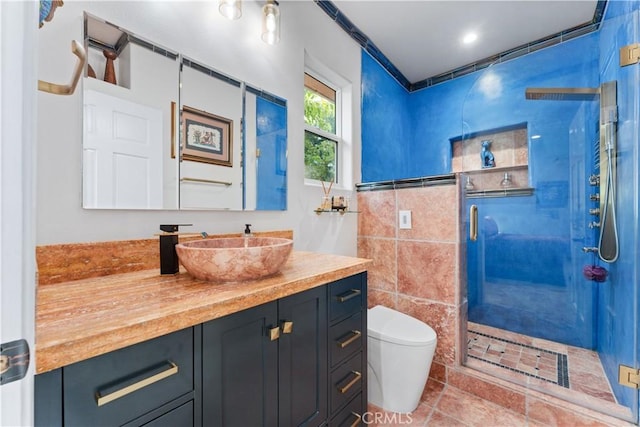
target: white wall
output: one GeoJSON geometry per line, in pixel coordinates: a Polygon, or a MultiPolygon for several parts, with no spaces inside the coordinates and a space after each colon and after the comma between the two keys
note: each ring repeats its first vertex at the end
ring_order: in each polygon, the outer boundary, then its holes
{"type": "MultiPolygon", "coordinates": [[[[69,98],[39,93],[39,126],[37,188],[37,244],[47,244],[149,238],[157,231],[160,223],[193,223],[191,230],[213,233],[241,232],[245,223],[252,223],[255,230],[294,229],[294,249],[356,255],[357,215],[316,214],[312,211],[320,204],[322,188],[304,185],[303,142],[303,79],[305,51],[352,84],[353,94],[352,112],[353,124],[349,137],[353,147],[352,182],[360,182],[360,48],[311,0],[299,1],[281,1],[281,43],[270,47],[260,40],[260,10],[262,3],[247,1],[243,3],[243,15],[239,21],[228,21],[217,12],[217,1],[199,2],[67,2],[56,11],[55,19],[39,30],[39,79],[67,82],[74,66],[74,59],[70,52],[70,40],[82,38],[82,11],[86,11],[166,47],[288,100],[288,210],[284,212],[155,211],[83,210],[81,193],[82,111],[81,88],[69,98]]],[[[335,191],[336,195],[350,196],[353,204],[356,199],[353,189],[335,191]]]]}

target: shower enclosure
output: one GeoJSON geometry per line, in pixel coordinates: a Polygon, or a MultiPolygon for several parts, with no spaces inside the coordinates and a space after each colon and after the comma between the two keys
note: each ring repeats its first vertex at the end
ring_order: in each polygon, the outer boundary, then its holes
{"type": "Polygon", "coordinates": [[[600,30],[509,62],[490,65],[470,82],[463,102],[461,135],[452,139],[453,170],[460,173],[467,230],[466,258],[468,317],[466,365],[633,422],[638,422],[638,390],[619,383],[619,373],[638,372],[638,217],[639,195],[638,106],[640,98],[638,65],[622,69],[617,62],[618,49],[637,38],[638,8],[610,2],[600,30]],[[489,141],[495,166],[481,167],[481,150],[484,141],[489,141]],[[571,88],[586,88],[569,96],[557,90],[527,92],[527,88],[571,88]],[[570,50],[578,48],[584,53],[579,60],[568,60],[570,50]]]}

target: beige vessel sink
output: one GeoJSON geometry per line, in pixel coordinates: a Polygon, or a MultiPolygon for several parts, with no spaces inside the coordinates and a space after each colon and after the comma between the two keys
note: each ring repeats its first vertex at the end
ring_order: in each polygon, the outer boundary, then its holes
{"type": "Polygon", "coordinates": [[[191,241],[177,244],[176,249],[180,262],[192,276],[201,280],[220,282],[250,280],[261,278],[277,273],[286,262],[292,250],[293,241],[289,239],[269,237],[240,237],[238,238],[219,238],[191,241]]]}

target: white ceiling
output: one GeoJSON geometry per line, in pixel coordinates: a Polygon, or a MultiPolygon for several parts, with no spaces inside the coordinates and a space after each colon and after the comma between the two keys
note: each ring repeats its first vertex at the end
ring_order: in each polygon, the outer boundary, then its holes
{"type": "Polygon", "coordinates": [[[412,1],[392,0],[334,0],[334,4],[365,34],[411,83],[417,82],[582,24],[592,21],[597,4],[597,0],[551,0],[525,1],[521,0],[499,1],[416,0],[412,1]],[[478,33],[478,40],[470,45],[463,45],[461,39],[469,30],[478,33]]]}

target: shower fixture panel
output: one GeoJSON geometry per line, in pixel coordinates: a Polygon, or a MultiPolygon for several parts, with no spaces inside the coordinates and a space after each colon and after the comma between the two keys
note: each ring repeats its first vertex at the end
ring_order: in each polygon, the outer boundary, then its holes
{"type": "Polygon", "coordinates": [[[602,83],[600,90],[600,183],[600,199],[601,225],[598,245],[600,259],[608,263],[615,262],[618,256],[618,234],[616,220],[615,194],[617,189],[616,178],[616,161],[617,155],[616,148],[618,115],[617,110],[617,81],[602,83]]]}

